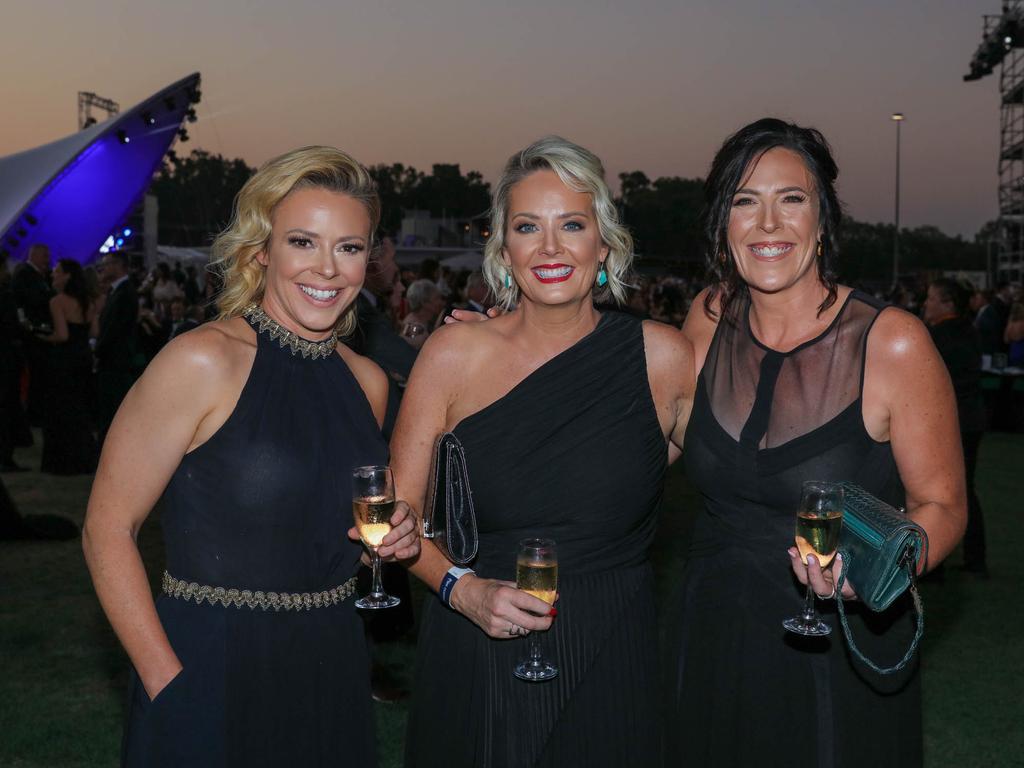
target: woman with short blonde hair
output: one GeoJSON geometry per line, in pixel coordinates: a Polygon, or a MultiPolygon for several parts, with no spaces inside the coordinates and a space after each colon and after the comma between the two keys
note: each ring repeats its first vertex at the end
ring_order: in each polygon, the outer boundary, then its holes
{"type": "Polygon", "coordinates": [[[467,569],[456,568],[433,542],[426,542],[412,571],[440,596],[427,604],[419,637],[419,660],[406,744],[406,766],[602,766],[655,765],[660,744],[652,577],[647,557],[670,444],[679,447],[692,395],[692,359],[687,342],[678,329],[595,308],[595,300],[621,297],[631,258],[631,238],[617,221],[598,157],[565,139],[547,137],[512,155],[495,190],[484,272],[502,304],[517,303],[516,309],[492,320],[445,325],[427,339],[411,375],[393,436],[392,451],[399,491],[415,505],[423,503],[431,461],[430,448],[438,434],[450,430],[462,444],[479,534],[479,550],[467,569]],[[517,550],[525,538],[554,539],[557,549],[557,607],[552,583],[542,592],[516,588],[517,550]],[[521,636],[535,632],[551,665],[519,670],[534,681],[554,673],[550,683],[517,679],[513,671],[529,652],[521,636]],[[456,722],[464,737],[437,740],[456,722]]]}
{"type": "Polygon", "coordinates": [[[548,136],[534,142],[509,158],[493,195],[491,230],[492,234],[484,248],[483,274],[499,305],[509,308],[517,302],[519,294],[518,285],[510,279],[502,257],[505,246],[505,229],[508,218],[510,192],[519,181],[537,170],[551,170],[568,188],[591,196],[594,217],[602,241],[608,249],[608,254],[602,264],[607,280],[594,288],[594,299],[598,302],[606,302],[611,299],[620,304],[625,300],[628,277],[633,259],[633,239],[629,232],[618,220],[618,213],[604,177],[604,168],[599,158],[588,150],[559,136],[548,136]]]}
{"type": "MultiPolygon", "coordinates": [[[[132,694],[123,746],[124,766],[375,765],[374,729],[363,627],[352,601],[361,549],[351,528],[352,469],[386,462],[387,450],[379,430],[387,398],[387,381],[380,369],[339,342],[364,279],[380,205],[367,171],[347,154],[328,147],[308,147],[284,154],[263,166],[241,189],[231,224],[213,247],[226,276],[220,318],[173,339],[154,359],[124,401],[108,434],[86,516],[82,542],[100,601],[132,662],[132,694]],[[135,540],[140,526],[159,499],[167,554],[159,598],[154,602],[135,540]]],[[[399,501],[378,552],[385,559],[414,557],[420,551],[414,518],[399,501]]]]}

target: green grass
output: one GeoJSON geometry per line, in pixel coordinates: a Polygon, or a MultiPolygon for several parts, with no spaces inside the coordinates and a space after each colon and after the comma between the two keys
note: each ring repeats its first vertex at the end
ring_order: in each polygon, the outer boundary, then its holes
{"type": "MultiPolygon", "coordinates": [[[[117,766],[128,663],[96,602],[78,542],[0,543],[0,767],[39,768],[117,766]]],[[[1016,682],[1024,678],[1024,622],[1016,611],[1016,586],[1024,582],[1024,567],[1016,554],[1024,550],[1021,469],[1024,465],[1024,436],[995,433],[985,436],[978,471],[978,487],[985,512],[992,579],[984,582],[947,567],[945,582],[922,585],[928,622],[923,646],[926,766],[1001,766],[1024,764],[1024,740],[1016,682]]],[[[688,527],[699,502],[677,466],[670,472],[662,521],[654,554],[660,600],[669,600],[672,577],[683,557],[688,527]]],[[[54,478],[34,472],[3,477],[22,513],[60,513],[81,523],[91,478],[54,478]]],[[[401,765],[406,708],[401,705],[377,705],[381,768],[401,765]]],[[[411,641],[377,647],[377,657],[408,684],[416,648],[411,641]]],[[[154,514],[141,532],[140,545],[153,582],[163,568],[158,517],[154,514]]],[[[22,464],[38,465],[38,450],[24,450],[16,456],[22,464]]],[[[414,586],[414,600],[435,599],[414,586]]],[[[958,552],[950,558],[953,566],[961,561],[958,552]]]]}

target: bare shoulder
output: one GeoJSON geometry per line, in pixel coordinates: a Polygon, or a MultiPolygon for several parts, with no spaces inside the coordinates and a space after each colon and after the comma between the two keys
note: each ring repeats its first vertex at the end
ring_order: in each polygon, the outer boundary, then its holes
{"type": "Polygon", "coordinates": [[[680,396],[685,396],[692,391],[695,380],[693,345],[680,329],[657,321],[645,320],[643,324],[644,343],[649,378],[656,393],[663,387],[668,387],[680,396]]]}
{"type": "Polygon", "coordinates": [[[143,378],[150,377],[150,370],[155,375],[169,374],[180,380],[185,379],[197,385],[222,383],[243,369],[248,372],[256,351],[255,332],[241,319],[233,318],[228,320],[208,322],[173,339],[160,351],[147,368],[143,378]]]}
{"type": "Polygon", "coordinates": [[[357,353],[345,344],[339,343],[337,349],[340,355],[368,396],[372,394],[375,396],[381,393],[386,397],[388,386],[387,374],[371,359],[357,353]]]}
{"type": "Polygon", "coordinates": [[[885,307],[879,314],[869,334],[868,341],[868,354],[875,363],[881,363],[883,367],[916,364],[932,359],[937,354],[928,329],[919,318],[908,312],[896,307],[885,307]]]}
{"type": "Polygon", "coordinates": [[[682,330],[661,322],[650,320],[643,320],[643,331],[645,347],[649,358],[670,360],[677,363],[692,363],[693,351],[693,345],[682,330]]]}
{"type": "Polygon", "coordinates": [[[448,324],[439,328],[430,335],[419,354],[418,360],[424,361],[424,365],[463,366],[475,364],[506,337],[507,315],[482,322],[448,324]]]}

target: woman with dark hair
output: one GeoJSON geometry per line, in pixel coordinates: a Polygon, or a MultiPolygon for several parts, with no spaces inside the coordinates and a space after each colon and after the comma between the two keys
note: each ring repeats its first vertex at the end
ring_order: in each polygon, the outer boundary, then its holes
{"type": "MultiPolygon", "coordinates": [[[[931,543],[924,569],[935,567],[950,551],[963,533],[966,505],[959,435],[948,415],[955,406],[950,380],[922,322],[837,282],[835,271],[840,206],[834,186],[838,171],[827,142],[818,131],[764,118],[730,136],[716,155],[706,185],[708,203],[704,221],[712,283],[693,304],[683,329],[694,344],[698,383],[685,443],[687,475],[703,495],[679,594],[682,613],[673,630],[668,765],[918,765],[922,762],[920,679],[915,665],[887,678],[853,662],[838,631],[827,641],[786,634],[781,621],[799,611],[806,582],[821,598],[825,621],[835,626],[835,574],[811,556],[802,562],[793,544],[796,511],[804,480],[851,481],[894,506],[906,506],[911,518],[926,529],[931,543]]],[[[882,664],[895,664],[913,636],[914,618],[905,598],[883,613],[872,613],[855,602],[855,584],[845,583],[843,594],[855,639],[867,656],[882,664]]]]}
{"type": "Polygon", "coordinates": [[[93,390],[93,361],[88,339],[98,332],[98,315],[95,296],[89,288],[81,264],[71,259],[60,259],[52,272],[53,286],[58,293],[49,301],[53,333],[39,337],[50,344],[43,430],[42,472],[63,475],[90,473],[95,469],[98,451],[90,412],[91,394],[93,390]]]}

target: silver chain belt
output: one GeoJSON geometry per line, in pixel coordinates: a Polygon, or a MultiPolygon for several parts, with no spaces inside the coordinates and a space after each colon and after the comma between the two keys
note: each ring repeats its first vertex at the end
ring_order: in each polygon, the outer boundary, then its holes
{"type": "Polygon", "coordinates": [[[165,594],[176,599],[192,600],[198,605],[207,602],[211,605],[219,604],[224,607],[232,607],[280,611],[281,610],[306,610],[334,605],[353,595],[356,589],[356,576],[342,584],[327,591],[308,593],[283,593],[230,589],[209,586],[177,579],[164,570],[162,582],[162,589],[165,594]]]}

